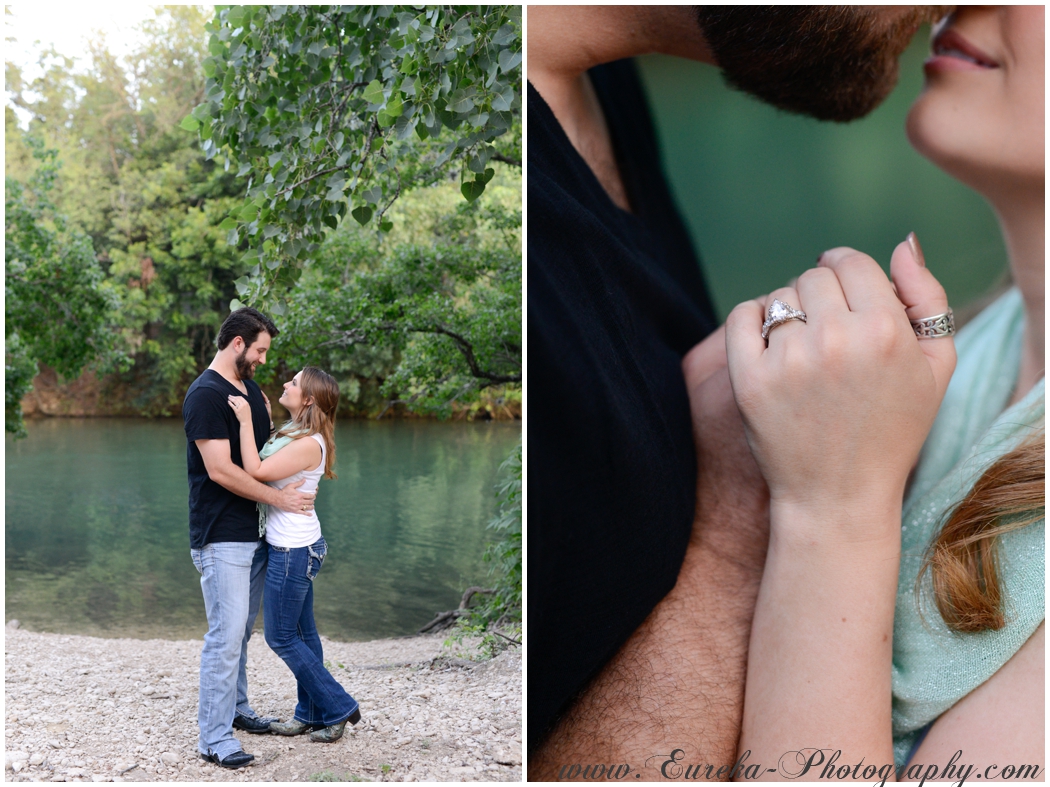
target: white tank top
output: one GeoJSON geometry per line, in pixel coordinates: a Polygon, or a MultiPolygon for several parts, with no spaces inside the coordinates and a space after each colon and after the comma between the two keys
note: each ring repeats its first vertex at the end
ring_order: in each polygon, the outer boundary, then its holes
{"type": "MultiPolygon", "coordinates": [[[[304,514],[291,513],[272,506],[268,506],[265,537],[268,544],[288,548],[299,548],[311,545],[321,538],[321,530],[319,521],[314,510],[304,514]]],[[[306,493],[314,493],[323,474],[326,460],[326,451],[323,437],[319,433],[308,436],[316,440],[321,447],[322,457],[319,466],[312,470],[301,471],[285,479],[267,482],[269,486],[280,489],[287,485],[302,480],[306,480],[297,490],[306,493]]]]}

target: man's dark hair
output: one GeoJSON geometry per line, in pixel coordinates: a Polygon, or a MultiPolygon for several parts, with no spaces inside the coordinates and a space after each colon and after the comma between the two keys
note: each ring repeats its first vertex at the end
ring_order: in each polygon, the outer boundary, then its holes
{"type": "Polygon", "coordinates": [[[254,308],[244,307],[233,312],[225,319],[220,328],[217,339],[217,348],[222,351],[234,338],[239,336],[244,340],[246,347],[251,346],[256,340],[260,332],[266,331],[271,337],[276,337],[279,332],[272,320],[254,308]]]}

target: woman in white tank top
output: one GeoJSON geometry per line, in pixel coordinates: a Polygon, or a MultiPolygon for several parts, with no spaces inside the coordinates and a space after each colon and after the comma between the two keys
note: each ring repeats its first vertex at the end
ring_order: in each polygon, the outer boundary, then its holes
{"type": "MultiPolygon", "coordinates": [[[[264,630],[266,642],[287,664],[298,681],[298,703],[291,721],[271,723],[269,731],[284,735],[298,735],[311,730],[310,740],[333,743],[342,736],[347,721],[355,725],[361,718],[357,702],[325,668],[322,648],[313,617],[313,582],[324,561],[327,549],[315,511],[296,514],[261,505],[260,528],[268,544],[268,563],[264,594],[264,630]]],[[[337,383],[328,373],[307,366],[285,385],[279,402],[289,410],[292,419],[257,453],[252,435],[251,410],[243,396],[228,397],[241,425],[242,458],[245,471],[257,479],[279,489],[288,484],[304,481],[299,491],[314,492],[321,477],[336,478],[332,468],[335,459],[334,422],[339,393],[337,383]]]]}

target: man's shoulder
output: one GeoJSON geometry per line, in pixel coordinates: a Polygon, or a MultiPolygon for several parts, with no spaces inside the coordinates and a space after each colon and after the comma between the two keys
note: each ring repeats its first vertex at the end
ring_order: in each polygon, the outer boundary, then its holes
{"type": "Polygon", "coordinates": [[[222,376],[209,368],[204,370],[194,381],[189,387],[187,394],[192,393],[200,389],[217,389],[221,386],[222,376]]]}
{"type": "Polygon", "coordinates": [[[220,375],[209,369],[199,376],[190,386],[184,399],[183,409],[191,408],[196,404],[211,400],[225,402],[228,395],[220,375]]]}

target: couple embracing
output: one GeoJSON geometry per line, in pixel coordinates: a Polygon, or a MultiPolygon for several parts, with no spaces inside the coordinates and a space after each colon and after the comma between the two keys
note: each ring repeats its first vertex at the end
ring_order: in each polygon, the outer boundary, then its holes
{"type": "Polygon", "coordinates": [[[220,327],[214,361],[189,388],[183,406],[188,461],[191,556],[200,576],[208,624],[201,657],[198,720],[200,731],[198,746],[202,758],[226,768],[239,769],[254,761],[233,735],[233,729],[293,736],[308,732],[313,741],[334,742],[342,736],[346,724],[360,721],[358,703],[325,669],[322,648],[313,617],[313,584],[328,551],[313,506],[319,478],[334,478],[334,423],[339,393],[335,379],[318,369],[307,366],[286,383],[280,401],[292,417],[279,431],[273,424],[270,401],[252,379],[257,366],[263,364],[277,329],[272,320],[253,308],[242,308],[230,314],[220,327]],[[258,716],[248,702],[246,669],[247,647],[265,586],[265,640],[294,673],[298,686],[298,703],[290,722],[258,716]]]}

